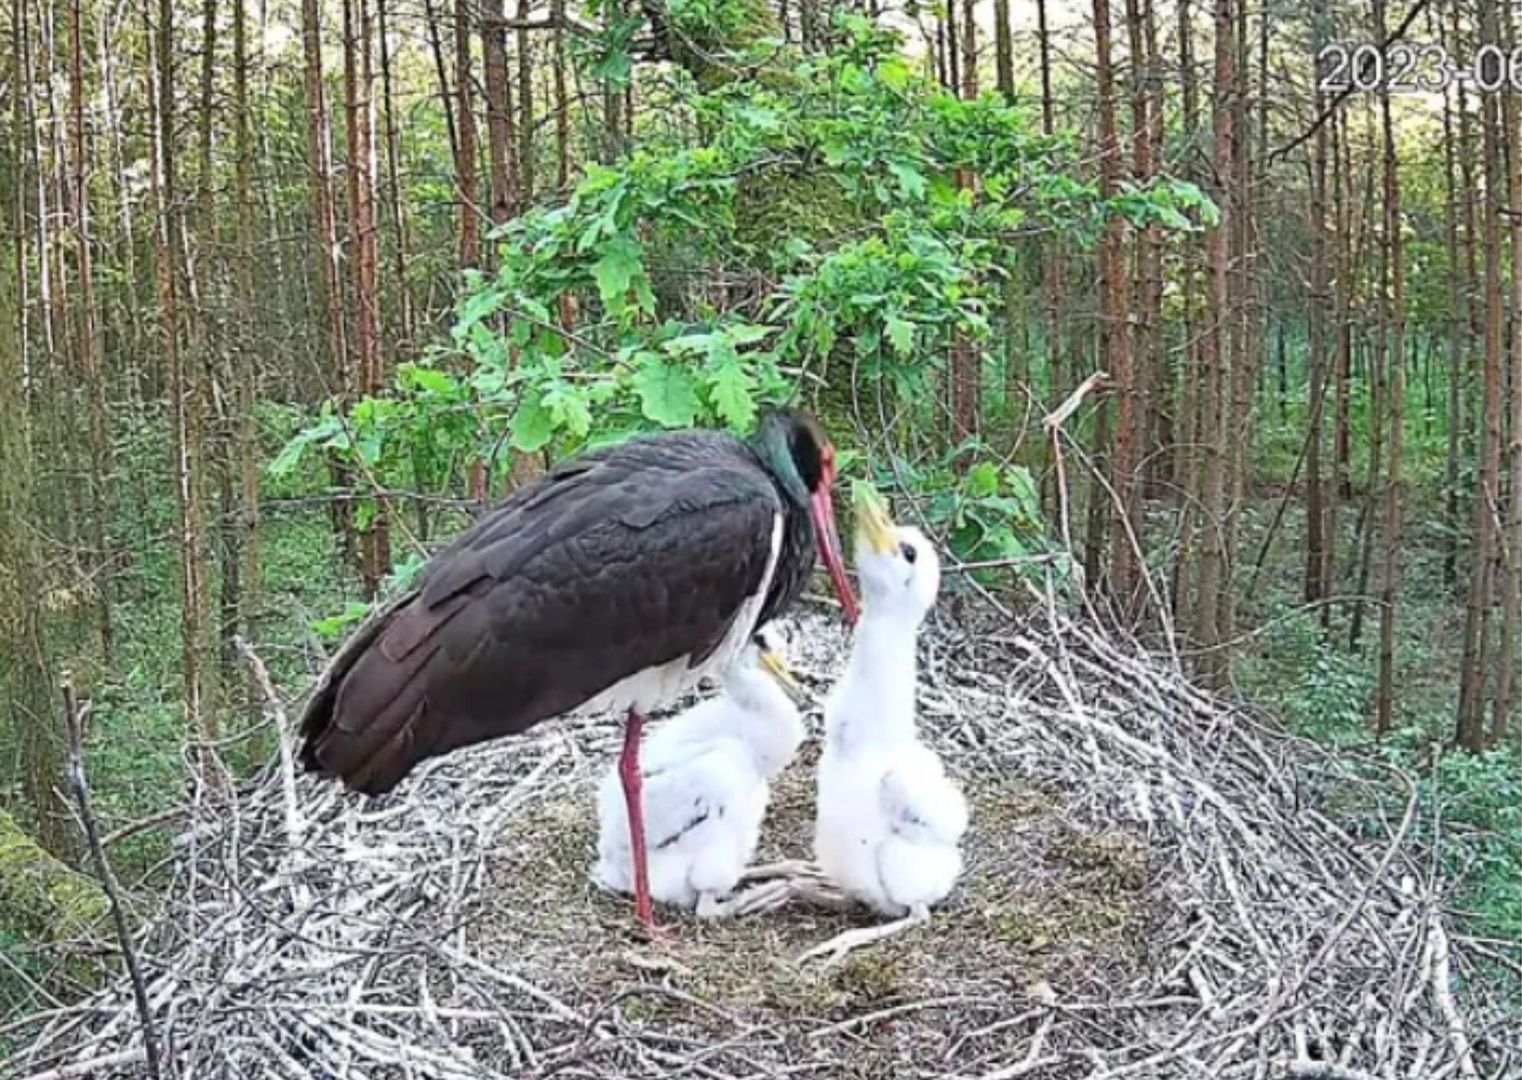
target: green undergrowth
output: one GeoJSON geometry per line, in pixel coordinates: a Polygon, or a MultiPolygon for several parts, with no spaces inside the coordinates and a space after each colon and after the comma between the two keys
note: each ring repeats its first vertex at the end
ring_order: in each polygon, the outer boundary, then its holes
{"type": "MultiPolygon", "coordinates": [[[[1451,888],[1449,906],[1475,935],[1515,940],[1522,933],[1522,762],[1513,743],[1474,756],[1453,746],[1462,618],[1461,589],[1443,583],[1440,534],[1432,527],[1412,528],[1407,537],[1396,627],[1396,687],[1393,729],[1380,739],[1372,730],[1377,674],[1378,608],[1370,604],[1359,648],[1349,648],[1349,604],[1334,605],[1324,627],[1321,612],[1302,606],[1303,519],[1296,513],[1286,521],[1284,536],[1271,548],[1256,603],[1244,621],[1260,627],[1233,670],[1246,699],[1278,717],[1294,732],[1331,751],[1366,783],[1338,786],[1329,796],[1330,807],[1352,832],[1376,837],[1401,817],[1410,790],[1399,774],[1408,777],[1417,794],[1416,836],[1439,859],[1451,888]]],[[[1353,550],[1352,534],[1340,538],[1339,551],[1353,550]]],[[[1256,515],[1266,521],[1272,509],[1256,515]]]]}

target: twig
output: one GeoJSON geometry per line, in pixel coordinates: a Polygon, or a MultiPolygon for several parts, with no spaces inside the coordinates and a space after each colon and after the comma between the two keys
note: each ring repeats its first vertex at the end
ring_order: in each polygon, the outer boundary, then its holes
{"type": "Polygon", "coordinates": [[[86,777],[82,734],[88,702],[83,708],[76,696],[71,674],[65,673],[62,684],[69,748],[69,777],[78,806],[88,845],[109,904],[118,941],[127,967],[142,1028],[144,1043],[143,1051],[149,1073],[156,1080],[161,1076],[157,1034],[135,943],[126,921],[118,883],[104,850],[97,821],[91,808],[90,793],[86,777]]]}
{"type": "Polygon", "coordinates": [[[1109,377],[1105,371],[1095,371],[1075,388],[1064,402],[1044,418],[1043,425],[1050,436],[1055,434],[1081,405],[1085,398],[1097,389],[1108,383],[1109,377]]]}
{"type": "Polygon", "coordinates": [[[188,815],[189,808],[182,806],[175,806],[124,825],[105,835],[102,839],[103,847],[110,847],[142,832],[177,821],[188,815]]]}
{"type": "Polygon", "coordinates": [[[1303,1060],[1292,1063],[1289,1068],[1289,1076],[1295,1080],[1379,1080],[1374,1074],[1325,1061],[1303,1060]]]}
{"type": "Polygon", "coordinates": [[[137,1064],[147,1059],[150,1069],[157,1075],[155,1062],[150,1053],[140,1047],[72,1063],[29,1075],[25,1080],[69,1080],[100,1075],[105,1070],[137,1064]]]}
{"type": "Polygon", "coordinates": [[[282,790],[285,803],[285,819],[287,838],[291,848],[299,847],[305,830],[296,791],[294,759],[292,751],[289,720],[264,663],[247,640],[240,635],[234,637],[234,646],[248,665],[263,700],[266,713],[272,720],[276,729],[282,790]]]}
{"type": "Polygon", "coordinates": [[[1466,1024],[1455,1003],[1450,984],[1449,942],[1438,909],[1434,906],[1430,916],[1429,941],[1433,959],[1431,981],[1433,998],[1444,1021],[1457,1059],[1460,1074],[1467,1078],[1478,1078],[1479,1074],[1474,1063],[1466,1024]]]}
{"type": "Polygon", "coordinates": [[[1064,548],[1075,576],[1081,564],[1074,547],[1071,526],[1070,498],[1067,481],[1065,461],[1062,450],[1063,425],[1080,406],[1086,396],[1108,379],[1108,374],[1099,370],[1086,378],[1063,403],[1042,421],[1049,439],[1056,475],[1056,490],[1058,499],[1059,525],[1064,548]]]}

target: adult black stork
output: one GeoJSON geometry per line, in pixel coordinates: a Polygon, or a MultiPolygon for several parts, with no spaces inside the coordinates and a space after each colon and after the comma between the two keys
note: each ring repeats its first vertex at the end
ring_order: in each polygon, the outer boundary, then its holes
{"type": "Polygon", "coordinates": [[[582,706],[620,708],[628,715],[620,766],[630,825],[638,919],[649,929],[654,926],[647,876],[638,750],[644,715],[729,664],[759,627],[786,611],[804,589],[818,547],[850,623],[857,605],[842,563],[831,498],[835,472],[834,449],[812,417],[792,409],[764,412],[756,433],[746,441],[718,432],[690,431],[641,438],[567,461],[518,491],[428,562],[416,587],[370,618],[333,657],[304,711],[302,761],[356,790],[374,794],[390,791],[420,761],[485,740],[516,733],[582,706]]]}

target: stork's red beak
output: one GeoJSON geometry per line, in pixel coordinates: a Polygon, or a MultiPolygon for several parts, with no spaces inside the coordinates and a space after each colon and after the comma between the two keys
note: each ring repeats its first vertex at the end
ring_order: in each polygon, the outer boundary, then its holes
{"type": "Polygon", "coordinates": [[[858,604],[844,566],[833,508],[830,485],[822,482],[811,498],[811,513],[820,554],[829,572],[833,586],[840,601],[847,624],[854,627],[859,615],[858,604]]]}

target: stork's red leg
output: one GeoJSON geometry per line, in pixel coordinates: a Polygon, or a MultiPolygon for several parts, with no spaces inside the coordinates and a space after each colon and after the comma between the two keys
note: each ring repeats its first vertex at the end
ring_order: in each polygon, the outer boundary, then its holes
{"type": "Polygon", "coordinates": [[[639,749],[644,718],[632,707],[627,714],[624,741],[619,764],[619,772],[625,797],[633,862],[636,915],[643,927],[654,936],[656,929],[649,887],[647,852],[642,799],[642,776],[639,761],[639,749]]]}

